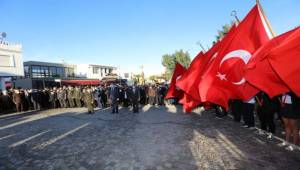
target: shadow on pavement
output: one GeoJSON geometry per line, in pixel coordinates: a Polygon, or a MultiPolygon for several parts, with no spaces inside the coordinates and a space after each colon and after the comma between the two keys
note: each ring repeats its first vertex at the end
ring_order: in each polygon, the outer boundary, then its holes
{"type": "Polygon", "coordinates": [[[289,152],[277,146],[275,142],[258,135],[247,129],[242,129],[240,125],[226,119],[216,119],[212,113],[198,110],[190,114],[184,114],[181,107],[167,106],[153,106],[147,105],[140,108],[140,113],[136,114],[129,108],[120,108],[120,114],[111,114],[110,109],[98,110],[93,114],[86,114],[86,109],[61,109],[42,111],[26,115],[14,116],[4,119],[0,119],[0,169],[13,169],[20,167],[35,169],[78,169],[83,168],[92,169],[191,169],[292,169],[300,166],[300,155],[298,151],[289,152]]]}

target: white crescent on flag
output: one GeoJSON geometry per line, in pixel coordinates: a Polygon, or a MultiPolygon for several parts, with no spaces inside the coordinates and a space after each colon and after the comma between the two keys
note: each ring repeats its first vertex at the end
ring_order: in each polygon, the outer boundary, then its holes
{"type": "MultiPolygon", "coordinates": [[[[234,58],[239,58],[246,64],[248,63],[252,55],[251,54],[251,53],[245,50],[234,50],[236,51],[232,51],[225,55],[225,56],[221,61],[219,66],[221,67],[224,62],[229,59],[234,58]]],[[[246,81],[244,77],[238,82],[231,82],[236,85],[241,85],[245,83],[246,81]]],[[[223,74],[224,77],[227,75],[223,74]]]]}

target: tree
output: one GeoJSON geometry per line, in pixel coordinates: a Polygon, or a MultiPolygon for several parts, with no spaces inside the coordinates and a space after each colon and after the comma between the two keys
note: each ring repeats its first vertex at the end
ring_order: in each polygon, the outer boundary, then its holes
{"type": "Polygon", "coordinates": [[[226,24],[222,26],[222,29],[217,31],[218,32],[216,36],[216,42],[222,39],[229,31],[233,23],[232,21],[232,24],[226,24]]]}
{"type": "Polygon", "coordinates": [[[184,52],[183,50],[178,50],[180,51],[175,51],[175,53],[173,54],[166,54],[162,56],[162,64],[165,68],[166,70],[165,74],[167,79],[170,79],[173,73],[175,66],[176,62],[177,62],[184,66],[184,67],[188,67],[190,65],[191,61],[190,56],[188,52],[184,52]]]}

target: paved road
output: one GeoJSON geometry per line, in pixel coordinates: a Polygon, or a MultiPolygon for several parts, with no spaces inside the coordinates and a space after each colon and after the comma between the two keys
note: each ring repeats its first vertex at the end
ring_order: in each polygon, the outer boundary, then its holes
{"type": "Polygon", "coordinates": [[[145,106],[140,114],[134,115],[127,109],[121,109],[120,115],[111,115],[108,110],[97,111],[94,115],[87,115],[84,109],[60,109],[0,117],[0,169],[77,169],[81,170],[90,169],[131,169],[135,170],[144,169],[154,170],[167,169],[251,169],[300,169],[300,151],[290,152],[278,146],[278,140],[270,140],[247,129],[241,128],[239,124],[235,123],[229,119],[216,119],[211,113],[198,111],[190,115],[186,115],[181,112],[182,108],[168,107],[155,107],[145,106]]]}

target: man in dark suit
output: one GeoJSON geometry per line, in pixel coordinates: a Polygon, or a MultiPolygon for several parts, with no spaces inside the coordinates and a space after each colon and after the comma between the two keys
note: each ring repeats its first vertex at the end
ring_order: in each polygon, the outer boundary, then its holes
{"type": "Polygon", "coordinates": [[[119,88],[114,84],[116,83],[112,83],[110,86],[108,93],[109,98],[111,102],[112,114],[117,113],[118,113],[118,108],[119,92],[119,88]]]}
{"type": "Polygon", "coordinates": [[[133,108],[133,113],[138,113],[139,108],[138,106],[140,98],[140,93],[139,89],[136,85],[136,84],[135,82],[130,91],[130,97],[133,108]]]}

